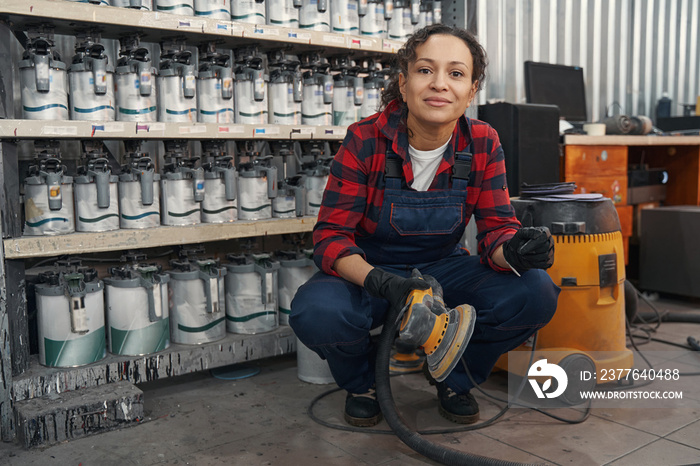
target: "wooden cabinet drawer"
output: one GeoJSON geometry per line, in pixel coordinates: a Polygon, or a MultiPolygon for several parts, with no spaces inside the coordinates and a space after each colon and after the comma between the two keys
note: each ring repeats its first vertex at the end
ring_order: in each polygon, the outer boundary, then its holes
{"type": "Polygon", "coordinates": [[[580,176],[574,179],[568,179],[564,181],[575,181],[577,186],[575,193],[599,193],[611,199],[615,205],[627,205],[627,177],[625,173],[624,177],[609,176],[587,177],[580,176]]]}
{"type": "Polygon", "coordinates": [[[580,178],[585,177],[589,177],[606,176],[627,177],[628,151],[627,146],[585,146],[565,145],[564,175],[566,181],[576,181],[580,178]]]}
{"type": "Polygon", "coordinates": [[[621,206],[616,206],[616,208],[620,222],[621,228],[621,232],[623,237],[628,237],[632,236],[633,232],[633,218],[634,206],[628,205],[619,205],[621,206]]]}

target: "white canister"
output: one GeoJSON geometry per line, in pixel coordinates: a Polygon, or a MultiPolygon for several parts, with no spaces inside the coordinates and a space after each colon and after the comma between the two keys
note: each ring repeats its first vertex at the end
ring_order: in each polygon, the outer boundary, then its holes
{"type": "Polygon", "coordinates": [[[271,75],[271,80],[269,84],[270,97],[269,100],[269,124],[292,125],[301,123],[301,113],[302,100],[300,95],[298,101],[294,94],[294,83],[290,82],[283,77],[279,77],[279,81],[273,81],[275,75],[271,75]]]}
{"type": "Polygon", "coordinates": [[[277,196],[277,168],[259,159],[253,162],[242,164],[239,171],[238,190],[238,218],[241,220],[259,220],[272,218],[272,209],[271,200],[277,196]]]}
{"type": "Polygon", "coordinates": [[[74,184],[74,191],[76,223],[76,231],[87,232],[99,232],[119,229],[118,175],[109,175],[105,182],[105,186],[98,185],[101,181],[90,175],[80,175],[75,177],[74,184]],[[106,191],[106,203],[100,203],[100,191],[106,191]]]}
{"type": "Polygon", "coordinates": [[[278,298],[277,286],[278,272],[280,265],[276,260],[270,258],[269,254],[256,254],[248,256],[240,256],[228,255],[230,263],[226,264],[228,272],[226,276],[226,314],[227,328],[229,332],[245,334],[254,334],[272,331],[278,326],[277,302],[278,298]]]}
{"type": "Polygon", "coordinates": [[[292,28],[299,28],[299,9],[295,8],[294,4],[294,0],[265,0],[267,17],[267,24],[292,28]]]}
{"type": "Polygon", "coordinates": [[[78,71],[76,66],[71,65],[68,76],[71,95],[70,111],[72,120],[107,121],[115,119],[115,112],[114,77],[113,72],[94,70],[78,71]],[[98,90],[98,82],[104,91],[98,90]]]}
{"type": "Polygon", "coordinates": [[[303,97],[301,105],[301,116],[302,124],[307,125],[333,125],[333,93],[334,89],[332,75],[325,73],[309,72],[304,72],[303,87],[303,97]]]}
{"type": "Polygon", "coordinates": [[[282,181],[278,182],[277,196],[272,201],[272,214],[273,218],[293,218],[305,215],[306,201],[305,193],[306,189],[305,182],[305,175],[297,175],[282,181]]]}
{"type": "Polygon", "coordinates": [[[338,74],[334,76],[333,109],[333,124],[337,126],[347,126],[361,119],[361,112],[364,90],[361,78],[354,76],[338,74]]]}
{"type": "Polygon", "coordinates": [[[106,310],[108,334],[108,349],[112,354],[138,356],[150,354],[169,348],[170,343],[170,333],[168,287],[169,275],[161,273],[159,266],[144,264],[110,268],[111,277],[105,278],[106,310]]]}
{"type": "Polygon", "coordinates": [[[311,278],[318,270],[312,259],[313,251],[279,251],[276,255],[280,263],[280,268],[278,273],[279,301],[279,321],[280,325],[289,325],[289,316],[291,308],[291,303],[299,287],[311,278]]]}
{"type": "Polygon", "coordinates": [[[195,199],[195,190],[199,190],[204,193],[204,180],[196,180],[179,172],[173,173],[164,173],[161,178],[161,223],[164,225],[192,225],[201,223],[200,202],[195,199]]]}
{"type": "Polygon", "coordinates": [[[262,25],[266,24],[265,5],[262,1],[250,0],[234,0],[231,4],[231,20],[262,25]]]}
{"type": "Polygon", "coordinates": [[[154,227],[160,225],[160,174],[155,173],[155,166],[149,157],[136,157],[128,164],[119,176],[119,184],[118,188],[119,194],[120,228],[127,229],[141,229],[154,227]]]}
{"type": "Polygon", "coordinates": [[[369,0],[366,14],[360,17],[360,34],[363,36],[385,38],[387,33],[387,22],[385,16],[384,0],[369,0]]]}
{"type": "Polygon", "coordinates": [[[304,29],[325,32],[330,32],[330,11],[329,0],[302,0],[302,5],[299,14],[299,28],[304,29]]]}
{"type": "Polygon", "coordinates": [[[265,74],[263,66],[263,56],[248,48],[236,51],[236,61],[234,86],[235,94],[234,102],[235,122],[241,124],[264,124],[268,122],[267,82],[269,78],[265,74]]]}
{"type": "Polygon", "coordinates": [[[23,234],[28,236],[43,235],[57,235],[75,232],[75,224],[73,186],[73,177],[63,175],[63,168],[59,159],[49,159],[35,165],[31,175],[25,179],[24,193],[25,221],[23,234]]]}
{"type": "Polygon", "coordinates": [[[174,75],[162,76],[165,71],[161,69],[157,78],[158,86],[158,121],[165,122],[193,122],[197,121],[197,111],[196,82],[194,74],[182,76],[180,75],[174,75]]]}
{"type": "Polygon", "coordinates": [[[116,7],[131,8],[139,10],[149,11],[153,9],[153,0],[110,0],[110,5],[116,7]]]}
{"type": "Polygon", "coordinates": [[[383,86],[383,77],[379,76],[373,78],[371,73],[369,77],[364,78],[364,96],[360,111],[360,117],[365,118],[370,116],[379,111],[381,103],[381,94],[383,86]]]}
{"type": "Polygon", "coordinates": [[[36,294],[37,320],[40,365],[52,367],[76,367],[96,362],[106,357],[106,344],[104,311],[103,282],[97,279],[97,273],[92,269],[67,269],[56,272],[43,273],[35,288],[36,294]]]}
{"type": "Polygon", "coordinates": [[[317,216],[322,202],[323,195],[328,179],[328,174],[316,174],[307,176],[306,181],[306,215],[317,216]]]}
{"type": "Polygon", "coordinates": [[[189,16],[194,16],[194,11],[193,0],[154,0],[154,11],[189,16]]]}
{"type": "Polygon", "coordinates": [[[331,12],[331,31],[337,33],[351,34],[355,35],[359,34],[359,21],[358,0],[330,0],[331,12]]]}
{"type": "Polygon", "coordinates": [[[197,81],[197,117],[199,122],[208,123],[234,123],[233,75],[227,56],[217,54],[206,59],[200,56],[200,66],[197,81]]]}
{"type": "Polygon", "coordinates": [[[409,0],[395,0],[393,13],[391,18],[388,22],[388,39],[404,41],[414,32],[414,26],[411,20],[411,10],[409,0]]]}
{"type": "Polygon", "coordinates": [[[116,116],[118,121],[150,122],[155,121],[157,116],[155,75],[150,66],[150,61],[143,61],[127,59],[120,59],[120,65],[117,66],[115,75],[116,87],[116,97],[117,107],[116,116]]]}
{"type": "Polygon", "coordinates": [[[66,67],[64,63],[54,59],[47,55],[38,55],[29,51],[29,58],[20,61],[19,66],[22,109],[22,115],[23,119],[40,120],[65,120],[69,119],[68,102],[68,85],[66,67]]]}
{"type": "Polygon", "coordinates": [[[226,268],[219,267],[218,262],[210,259],[193,261],[171,261],[172,270],[168,272],[170,276],[169,286],[170,294],[170,333],[172,342],[193,345],[207,343],[219,340],[225,337],[226,333],[225,312],[225,287],[224,278],[227,273],[226,268]]]}
{"type": "Polygon", "coordinates": [[[225,223],[237,221],[238,215],[237,201],[236,199],[237,193],[238,175],[230,160],[219,160],[218,163],[206,169],[204,173],[205,191],[205,197],[201,204],[201,219],[203,223],[225,223]]]}
{"type": "Polygon", "coordinates": [[[194,0],[194,11],[196,16],[201,16],[214,19],[230,21],[231,17],[230,4],[230,0],[194,0]]]}

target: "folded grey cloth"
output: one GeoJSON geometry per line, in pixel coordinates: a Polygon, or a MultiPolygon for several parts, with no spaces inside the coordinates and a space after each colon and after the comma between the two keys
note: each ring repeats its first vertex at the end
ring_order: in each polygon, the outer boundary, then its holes
{"type": "Polygon", "coordinates": [[[544,184],[529,184],[524,182],[521,184],[520,193],[521,197],[525,197],[540,196],[554,194],[570,194],[574,192],[577,187],[575,182],[546,183],[544,184]]]}

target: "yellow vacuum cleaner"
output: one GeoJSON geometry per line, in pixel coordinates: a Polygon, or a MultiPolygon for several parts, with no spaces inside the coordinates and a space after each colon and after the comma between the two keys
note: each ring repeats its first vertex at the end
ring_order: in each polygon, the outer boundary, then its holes
{"type": "MultiPolygon", "coordinates": [[[[606,198],[591,200],[542,200],[514,198],[511,202],[523,226],[548,226],[555,240],[555,253],[553,266],[546,271],[556,284],[561,287],[556,313],[550,323],[540,330],[536,342],[534,361],[539,360],[537,352],[548,351],[548,362],[557,364],[580,381],[580,371],[609,374],[611,369],[628,369],[633,367],[633,353],[626,348],[625,317],[625,274],[624,253],[619,218],[611,200],[606,198]]],[[[527,375],[527,364],[508,362],[508,355],[503,355],[495,366],[523,376],[527,375]]],[[[515,350],[531,352],[533,342],[527,342],[515,350]]],[[[611,381],[598,378],[589,381],[590,387],[611,381]]]]}

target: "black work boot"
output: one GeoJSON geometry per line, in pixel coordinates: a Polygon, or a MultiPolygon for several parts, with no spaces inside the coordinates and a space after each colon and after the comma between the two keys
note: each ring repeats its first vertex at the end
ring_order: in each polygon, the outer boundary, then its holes
{"type": "Polygon", "coordinates": [[[447,419],[453,422],[461,424],[471,424],[477,422],[479,418],[479,409],[478,404],[471,393],[458,394],[448,386],[446,382],[437,382],[430,373],[426,364],[423,369],[423,373],[430,384],[436,386],[438,394],[439,405],[438,409],[440,414],[447,419]]]}
{"type": "Polygon", "coordinates": [[[458,394],[454,391],[444,382],[437,382],[436,386],[438,393],[439,405],[438,409],[440,414],[447,419],[453,422],[461,424],[471,424],[477,422],[479,418],[479,407],[474,397],[471,393],[458,394]]]}
{"type": "Polygon", "coordinates": [[[356,427],[371,427],[376,425],[382,420],[382,414],[377,399],[375,387],[371,387],[366,393],[359,394],[355,394],[348,392],[345,405],[344,418],[347,423],[356,427]]]}

